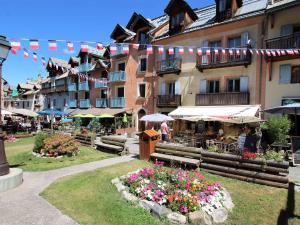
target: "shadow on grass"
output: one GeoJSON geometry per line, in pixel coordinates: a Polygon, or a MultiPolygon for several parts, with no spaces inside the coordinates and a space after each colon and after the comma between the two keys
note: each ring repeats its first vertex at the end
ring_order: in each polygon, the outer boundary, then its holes
{"type": "Polygon", "coordinates": [[[282,209],[277,220],[277,225],[288,225],[288,220],[294,218],[300,219],[300,216],[296,215],[295,216],[294,210],[295,212],[295,184],[291,182],[289,184],[288,190],[288,194],[287,198],[286,207],[283,211],[282,209]]]}

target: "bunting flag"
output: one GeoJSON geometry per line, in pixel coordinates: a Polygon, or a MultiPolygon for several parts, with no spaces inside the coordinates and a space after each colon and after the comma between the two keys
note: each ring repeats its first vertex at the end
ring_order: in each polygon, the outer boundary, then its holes
{"type": "Polygon", "coordinates": [[[280,56],[281,56],[281,51],[280,50],[276,50],[277,55],[280,56]]]}
{"type": "Polygon", "coordinates": [[[253,56],[253,50],[251,49],[249,49],[250,52],[253,56]]]}
{"type": "Polygon", "coordinates": [[[233,56],[233,50],[231,49],[229,49],[229,55],[232,56],[233,56]]]}
{"type": "Polygon", "coordinates": [[[200,56],[202,56],[202,52],[203,53],[201,48],[198,48],[197,50],[197,54],[200,56]]]}
{"type": "Polygon", "coordinates": [[[294,49],[294,53],[297,54],[299,54],[299,49],[294,49]]]}
{"type": "Polygon", "coordinates": [[[33,53],[33,60],[36,61],[37,61],[38,57],[37,59],[37,53],[33,53]]]}
{"type": "Polygon", "coordinates": [[[110,46],[110,50],[111,54],[115,54],[117,51],[117,46],[113,44],[110,46]]]}
{"type": "Polygon", "coordinates": [[[266,50],[266,54],[269,56],[271,56],[271,52],[268,50],[266,50]]]}
{"type": "Polygon", "coordinates": [[[11,47],[14,51],[15,49],[15,52],[21,49],[21,45],[20,41],[12,41],[11,43],[11,47]]]}
{"type": "Polygon", "coordinates": [[[102,44],[98,42],[96,45],[96,49],[101,50],[103,49],[103,44],[102,44]]]}
{"type": "Polygon", "coordinates": [[[173,47],[169,47],[168,52],[169,55],[173,55],[174,53],[174,48],[173,47]]]}
{"type": "Polygon", "coordinates": [[[55,65],[56,70],[60,69],[59,68],[57,64],[55,64],[55,65]]]}
{"type": "Polygon", "coordinates": [[[245,49],[243,49],[243,55],[245,55],[246,57],[247,51],[246,49],[245,49]]]}
{"type": "Polygon", "coordinates": [[[256,54],[259,56],[260,55],[260,51],[258,50],[256,50],[256,54]]]}
{"type": "Polygon", "coordinates": [[[224,49],[222,49],[222,55],[225,56],[226,54],[226,50],[224,49]]]}
{"type": "Polygon", "coordinates": [[[264,50],[260,50],[261,55],[263,55],[264,57],[265,53],[264,50]]]}
{"type": "Polygon", "coordinates": [[[74,46],[73,42],[68,41],[67,44],[67,48],[69,52],[73,52],[74,50],[74,46]]]}
{"type": "Polygon", "coordinates": [[[26,60],[29,56],[28,50],[24,48],[23,51],[24,51],[23,54],[24,58],[26,58],[26,60]]]}
{"type": "Polygon", "coordinates": [[[219,53],[219,50],[218,49],[214,49],[215,56],[216,55],[220,54],[219,53]]]}
{"type": "Polygon", "coordinates": [[[81,44],[81,52],[88,52],[89,47],[87,43],[83,42],[81,44]]]}
{"type": "Polygon", "coordinates": [[[240,50],[238,49],[236,49],[236,53],[239,57],[240,53],[240,50]]]}
{"type": "Polygon", "coordinates": [[[41,60],[44,67],[46,64],[46,62],[45,57],[41,57],[41,60]]]}
{"type": "Polygon", "coordinates": [[[159,46],[158,49],[158,54],[160,54],[160,55],[164,53],[164,49],[163,46],[159,46]]]}
{"type": "Polygon", "coordinates": [[[50,62],[48,63],[50,68],[52,68],[53,64],[52,66],[52,62],[48,61],[50,62]]]}
{"type": "Polygon", "coordinates": [[[147,54],[153,54],[153,49],[152,45],[147,45],[147,54]]]}
{"type": "Polygon", "coordinates": [[[133,44],[132,47],[137,50],[139,49],[139,44],[133,44]]]}
{"type": "Polygon", "coordinates": [[[276,51],[272,50],[271,51],[272,56],[276,57],[274,56],[276,56],[276,51]]]}
{"type": "Polygon", "coordinates": [[[17,54],[17,50],[13,48],[11,48],[12,55],[13,53],[14,55],[17,54]]]}
{"type": "Polygon", "coordinates": [[[30,40],[29,43],[30,41],[30,45],[29,45],[31,49],[35,49],[33,50],[39,49],[39,44],[38,40],[30,40]]]}
{"type": "Polygon", "coordinates": [[[192,55],[194,54],[194,49],[191,47],[189,47],[189,54],[192,55]]]}
{"type": "Polygon", "coordinates": [[[184,48],[183,47],[179,47],[178,53],[179,51],[179,55],[183,55],[184,53],[184,48]]]}
{"type": "Polygon", "coordinates": [[[292,50],[287,50],[287,53],[290,55],[294,55],[294,51],[292,50]]]}
{"type": "Polygon", "coordinates": [[[287,55],[286,54],[285,50],[281,50],[281,54],[283,55],[287,55]]]}
{"type": "Polygon", "coordinates": [[[51,50],[57,50],[57,42],[54,40],[48,40],[48,49],[51,50]]]}
{"type": "Polygon", "coordinates": [[[206,55],[209,56],[210,56],[211,52],[210,49],[207,49],[206,51],[206,55]]]}
{"type": "Polygon", "coordinates": [[[123,47],[123,53],[125,54],[129,54],[129,48],[128,44],[124,44],[123,47]]]}

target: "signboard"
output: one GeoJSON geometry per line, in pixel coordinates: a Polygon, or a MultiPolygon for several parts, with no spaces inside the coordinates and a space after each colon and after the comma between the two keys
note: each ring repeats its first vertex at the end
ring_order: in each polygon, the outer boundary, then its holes
{"type": "Polygon", "coordinates": [[[296,165],[300,165],[300,136],[293,136],[295,137],[291,137],[291,142],[293,154],[293,164],[296,165]]]}

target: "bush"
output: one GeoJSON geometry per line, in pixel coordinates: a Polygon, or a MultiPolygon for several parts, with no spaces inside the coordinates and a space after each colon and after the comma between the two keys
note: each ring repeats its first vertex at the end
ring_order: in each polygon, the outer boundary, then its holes
{"type": "Polygon", "coordinates": [[[263,154],[262,158],[264,158],[266,160],[283,161],[284,159],[285,154],[284,151],[280,151],[278,152],[274,150],[270,149],[271,150],[267,150],[265,154],[263,154]]]}
{"type": "Polygon", "coordinates": [[[44,144],[44,140],[48,137],[50,136],[46,133],[41,133],[43,132],[39,133],[38,133],[35,138],[34,147],[33,151],[39,153],[40,153],[40,151],[42,148],[44,144]]]}
{"type": "Polygon", "coordinates": [[[273,144],[274,143],[279,143],[283,144],[287,143],[287,138],[292,125],[290,120],[289,120],[288,116],[284,115],[286,116],[273,116],[268,119],[262,126],[262,128],[266,130],[273,144]]]}
{"type": "Polygon", "coordinates": [[[75,117],[74,123],[76,131],[78,129],[80,129],[81,123],[81,118],[77,117],[76,119],[75,117]]]}

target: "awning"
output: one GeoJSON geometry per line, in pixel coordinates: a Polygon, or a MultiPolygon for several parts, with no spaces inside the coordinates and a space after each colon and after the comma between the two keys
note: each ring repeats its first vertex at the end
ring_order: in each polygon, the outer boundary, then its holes
{"type": "Polygon", "coordinates": [[[14,108],[10,110],[13,114],[17,114],[30,117],[37,117],[38,115],[37,113],[31,110],[25,109],[14,108]]]}
{"type": "Polygon", "coordinates": [[[189,106],[179,107],[170,113],[168,115],[176,119],[180,119],[185,117],[204,116],[210,117],[229,118],[250,118],[257,117],[260,107],[259,105],[233,105],[229,106],[225,105],[227,106],[189,106]]]}
{"type": "Polygon", "coordinates": [[[98,108],[91,108],[89,109],[76,109],[72,111],[71,110],[67,110],[67,112],[71,114],[71,115],[82,114],[82,115],[91,114],[95,116],[99,116],[103,114],[115,115],[118,114],[125,112],[126,112],[126,109],[121,109],[103,108],[104,109],[98,108]]]}

